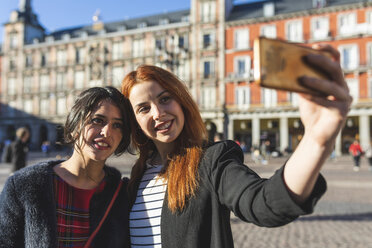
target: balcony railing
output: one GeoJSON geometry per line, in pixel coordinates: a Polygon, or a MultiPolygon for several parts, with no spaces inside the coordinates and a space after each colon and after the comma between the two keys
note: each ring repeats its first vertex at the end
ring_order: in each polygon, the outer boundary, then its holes
{"type": "Polygon", "coordinates": [[[358,23],[360,24],[344,26],[339,29],[339,32],[340,36],[346,36],[365,35],[372,35],[372,23],[358,23]]]}

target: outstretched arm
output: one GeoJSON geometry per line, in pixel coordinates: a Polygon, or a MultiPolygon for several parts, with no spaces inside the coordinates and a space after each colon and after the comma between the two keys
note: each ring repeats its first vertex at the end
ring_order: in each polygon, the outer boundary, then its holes
{"type": "Polygon", "coordinates": [[[317,96],[300,94],[300,111],[301,119],[305,128],[305,132],[301,141],[296,150],[290,158],[285,166],[283,175],[285,183],[293,198],[298,203],[304,203],[310,195],[313,189],[321,168],[333,149],[336,137],[343,126],[352,101],[347,84],[344,79],[342,70],[339,63],[340,56],[337,50],[328,45],[321,45],[318,49],[331,53],[334,59],[332,60],[324,56],[311,54],[305,58],[310,65],[320,69],[326,73],[330,79],[326,80],[304,77],[300,79],[300,83],[304,86],[315,90],[322,93],[323,96],[317,96]]]}

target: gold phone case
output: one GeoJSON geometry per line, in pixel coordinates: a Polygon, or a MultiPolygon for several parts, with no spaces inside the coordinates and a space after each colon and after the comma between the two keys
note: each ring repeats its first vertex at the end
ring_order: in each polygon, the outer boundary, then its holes
{"type": "Polygon", "coordinates": [[[272,39],[261,37],[254,41],[254,72],[255,82],[259,84],[263,87],[298,92],[314,94],[320,94],[314,90],[309,89],[302,86],[298,83],[298,78],[304,75],[317,78],[328,79],[325,74],[309,66],[303,61],[302,57],[310,53],[321,54],[330,57],[329,53],[322,52],[311,48],[288,42],[276,39],[272,39]]]}

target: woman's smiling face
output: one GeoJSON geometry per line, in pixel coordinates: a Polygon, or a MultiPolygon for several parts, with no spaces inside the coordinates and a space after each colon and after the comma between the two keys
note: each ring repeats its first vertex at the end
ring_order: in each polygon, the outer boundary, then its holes
{"type": "Polygon", "coordinates": [[[181,106],[171,94],[171,93],[166,90],[158,83],[154,81],[146,81],[144,82],[138,83],[133,86],[130,92],[129,99],[133,108],[137,122],[147,137],[154,141],[156,146],[170,144],[175,141],[182,131],[184,126],[184,114],[181,106]]]}
{"type": "Polygon", "coordinates": [[[119,108],[117,107],[108,100],[104,100],[99,103],[97,108],[91,115],[89,122],[85,126],[81,138],[81,151],[84,158],[88,160],[103,161],[113,154],[119,145],[122,139],[123,135],[122,131],[123,121],[120,112],[119,108]]]}

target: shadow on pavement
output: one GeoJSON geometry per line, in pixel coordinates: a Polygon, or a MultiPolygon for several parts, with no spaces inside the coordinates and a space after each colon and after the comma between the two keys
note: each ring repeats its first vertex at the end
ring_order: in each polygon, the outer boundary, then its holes
{"type": "MultiPolygon", "coordinates": [[[[323,221],[361,221],[359,222],[368,221],[372,221],[372,212],[367,212],[369,213],[348,214],[325,215],[323,215],[302,216],[296,220],[294,221],[297,222],[302,222],[323,221]]],[[[236,217],[232,217],[230,221],[231,221],[232,224],[237,223],[243,222],[243,221],[236,217]]]]}
{"type": "Polygon", "coordinates": [[[297,221],[302,222],[321,221],[372,221],[372,212],[367,212],[367,213],[347,214],[328,215],[320,216],[321,215],[304,216],[296,220],[297,221]]]}

